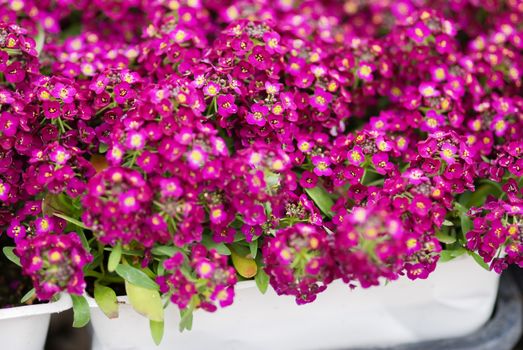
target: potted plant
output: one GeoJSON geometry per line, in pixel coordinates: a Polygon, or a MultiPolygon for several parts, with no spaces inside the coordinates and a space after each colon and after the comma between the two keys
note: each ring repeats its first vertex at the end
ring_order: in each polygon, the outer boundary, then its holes
{"type": "MultiPolygon", "coordinates": [[[[0,27],[1,48],[0,53],[1,62],[0,66],[1,76],[0,97],[1,103],[0,124],[0,247],[3,252],[0,258],[0,336],[3,346],[14,349],[37,350],[44,346],[51,314],[60,312],[71,307],[69,296],[58,294],[59,290],[47,295],[41,295],[42,301],[37,300],[31,279],[22,273],[21,263],[16,251],[15,244],[24,234],[25,229],[15,224],[18,220],[23,220],[39,213],[39,207],[35,203],[31,189],[25,188],[20,180],[23,176],[27,158],[35,148],[39,147],[38,141],[39,129],[33,127],[33,123],[39,123],[31,106],[33,87],[38,78],[39,63],[38,54],[42,47],[45,34],[36,24],[27,22],[25,28],[13,24],[8,24],[1,22],[0,27]],[[1,235],[5,231],[7,235],[1,235]]],[[[20,242],[19,249],[26,243],[20,242]]]]}
{"type": "MultiPolygon", "coordinates": [[[[523,100],[521,96],[521,32],[518,5],[508,0],[503,7],[439,1],[427,6],[404,0],[393,4],[303,1],[196,1],[180,2],[96,1],[70,4],[44,20],[45,44],[39,57],[15,34],[20,46],[36,59],[23,106],[16,107],[22,121],[2,114],[5,139],[19,146],[16,162],[10,163],[19,177],[0,172],[0,200],[12,208],[5,225],[25,274],[32,279],[38,299],[47,300],[63,290],[71,294],[76,326],[84,326],[92,316],[95,344],[100,349],[166,347],[200,348],[210,344],[225,348],[281,348],[290,333],[295,349],[392,344],[464,335],[480,327],[489,318],[495,299],[499,273],[510,264],[522,265],[523,100]],[[365,330],[374,326],[386,330],[379,339],[365,330]],[[346,323],[354,327],[353,336],[343,331],[346,323]],[[262,327],[270,334],[252,335],[262,327]],[[489,21],[471,15],[476,11],[489,21]]],[[[6,81],[21,78],[7,68],[6,81]]],[[[16,17],[22,9],[11,9],[16,17]]]]}
{"type": "MultiPolygon", "coordinates": [[[[34,290],[30,279],[22,275],[22,272],[17,258],[10,249],[4,249],[4,253],[0,257],[0,266],[2,273],[0,276],[0,337],[4,345],[13,349],[30,350],[37,350],[43,348],[46,338],[51,314],[60,312],[70,308],[71,304],[67,295],[57,295],[54,301],[47,303],[40,303],[36,300],[34,290]],[[8,261],[8,257],[13,261],[8,261]]],[[[7,240],[3,237],[0,242],[4,243],[7,240]]]]}

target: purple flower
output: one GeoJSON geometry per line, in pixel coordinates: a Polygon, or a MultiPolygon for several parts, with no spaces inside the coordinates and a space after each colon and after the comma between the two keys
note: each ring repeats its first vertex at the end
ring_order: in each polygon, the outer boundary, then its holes
{"type": "Polygon", "coordinates": [[[333,171],[332,170],[329,166],[330,165],[330,161],[327,157],[323,156],[313,156],[311,159],[314,166],[315,166],[314,171],[314,173],[318,176],[328,176],[332,175],[333,171]]]}
{"type": "Polygon", "coordinates": [[[67,86],[61,83],[57,83],[54,87],[51,92],[52,96],[58,99],[60,99],[65,103],[71,103],[74,101],[74,97],[76,93],[76,91],[73,87],[67,86]]]}
{"type": "Polygon", "coordinates": [[[426,177],[424,172],[421,169],[413,168],[408,170],[402,175],[404,176],[410,184],[416,185],[420,184],[429,180],[428,177],[426,177]]]}
{"type": "Polygon", "coordinates": [[[146,137],[143,132],[139,131],[131,131],[127,134],[126,141],[126,146],[128,149],[135,150],[140,150],[144,148],[146,143],[146,137]]]}
{"type": "Polygon", "coordinates": [[[316,177],[316,172],[313,173],[308,171],[304,171],[300,180],[300,185],[304,188],[313,188],[316,186],[318,179],[317,175],[316,177]]]}
{"type": "Polygon", "coordinates": [[[360,62],[359,66],[357,71],[358,77],[364,81],[369,82],[373,81],[373,72],[375,68],[372,64],[364,62],[360,62]]]}
{"type": "Polygon", "coordinates": [[[270,283],[279,295],[291,295],[295,296],[297,304],[304,304],[314,301],[317,294],[325,290],[332,279],[332,268],[333,262],[327,242],[325,232],[310,225],[297,224],[278,232],[276,236],[270,239],[264,249],[264,259],[267,273],[270,277],[270,283]]]}
{"type": "Polygon", "coordinates": [[[48,216],[44,216],[44,217],[36,219],[34,223],[36,233],[41,235],[45,235],[50,233],[54,230],[55,226],[54,220],[48,216]]]}
{"type": "Polygon", "coordinates": [[[26,236],[27,231],[26,227],[21,224],[19,220],[14,220],[9,226],[7,230],[7,235],[10,237],[14,239],[15,243],[17,243],[26,236]]]}
{"type": "Polygon", "coordinates": [[[176,178],[171,178],[167,179],[161,179],[160,182],[161,193],[163,197],[171,197],[176,198],[180,197],[183,193],[183,189],[178,179],[176,178]]]}
{"type": "Polygon", "coordinates": [[[418,89],[420,94],[425,97],[435,97],[440,95],[440,92],[436,89],[436,84],[429,82],[424,82],[420,84],[418,89]]]}
{"type": "Polygon", "coordinates": [[[7,183],[5,183],[0,180],[0,201],[6,202],[8,199],[10,194],[11,186],[7,183]]]}
{"type": "Polygon", "coordinates": [[[140,204],[138,198],[138,192],[135,190],[130,190],[130,191],[120,194],[118,199],[119,201],[119,206],[123,213],[130,213],[138,211],[140,207],[140,204]]]}
{"type": "Polygon", "coordinates": [[[390,170],[394,169],[394,165],[390,162],[389,161],[389,157],[387,153],[378,153],[372,156],[372,161],[376,170],[379,174],[383,175],[387,174],[390,170]]]}
{"type": "Polygon", "coordinates": [[[187,158],[189,165],[192,169],[196,169],[200,168],[204,165],[208,158],[208,156],[202,148],[198,147],[194,147],[192,150],[187,153],[187,158]]]}
{"type": "Polygon", "coordinates": [[[431,208],[431,201],[427,198],[421,195],[416,195],[412,200],[410,207],[411,212],[419,216],[423,217],[427,216],[431,208]]]}
{"type": "Polygon", "coordinates": [[[209,82],[204,88],[203,90],[205,94],[205,95],[213,97],[217,95],[220,91],[221,89],[219,85],[213,82],[209,82]]]}
{"type": "Polygon", "coordinates": [[[350,150],[347,155],[349,162],[353,165],[359,166],[360,164],[364,162],[365,158],[361,148],[357,146],[353,148],[355,149],[350,150]]]}
{"type": "Polygon", "coordinates": [[[310,97],[310,104],[319,111],[321,112],[325,112],[328,108],[329,104],[332,100],[332,95],[324,90],[319,88],[318,87],[315,91],[314,95],[310,97]]]}
{"type": "Polygon", "coordinates": [[[410,39],[419,44],[423,42],[427,36],[428,37],[431,34],[430,29],[422,22],[418,22],[412,27],[407,31],[407,33],[410,39]]]}
{"type": "Polygon", "coordinates": [[[100,94],[104,91],[106,87],[109,82],[109,78],[106,75],[102,74],[95,79],[90,83],[89,88],[95,92],[96,94],[100,94]]]}
{"type": "Polygon", "coordinates": [[[458,150],[458,148],[450,143],[446,142],[441,147],[440,155],[442,159],[446,161],[449,164],[454,164],[456,160],[455,159],[456,154],[458,150]]]}
{"type": "Polygon", "coordinates": [[[429,275],[430,271],[425,268],[422,264],[418,263],[416,264],[407,264],[406,266],[407,276],[408,278],[413,280],[418,279],[426,279],[429,275]]]}
{"type": "Polygon", "coordinates": [[[4,72],[6,81],[10,83],[18,83],[24,80],[25,76],[25,71],[22,67],[21,63],[17,61],[16,61],[7,66],[4,72]]]}
{"type": "Polygon", "coordinates": [[[64,147],[60,146],[56,146],[50,154],[49,156],[51,161],[59,165],[63,165],[67,163],[67,162],[71,157],[71,155],[64,147]]]}
{"type": "Polygon", "coordinates": [[[0,116],[0,133],[6,136],[11,137],[16,135],[17,129],[19,125],[19,118],[14,117],[13,115],[7,112],[3,112],[0,116]]]}
{"type": "Polygon", "coordinates": [[[217,97],[218,114],[225,118],[229,117],[229,116],[237,113],[238,109],[235,103],[234,102],[235,99],[233,95],[229,94],[225,95],[221,95],[217,97]]]}
{"type": "Polygon", "coordinates": [[[59,102],[57,101],[44,101],[42,107],[43,107],[44,115],[49,119],[55,119],[61,116],[61,107],[59,102]]]}
{"type": "Polygon", "coordinates": [[[266,49],[269,54],[280,53],[282,53],[282,49],[280,45],[280,42],[281,38],[279,34],[275,32],[267,32],[263,35],[263,39],[266,45],[265,46],[266,49]]]}
{"type": "Polygon", "coordinates": [[[256,46],[252,51],[248,59],[250,64],[254,67],[260,70],[265,70],[269,68],[271,66],[272,62],[271,57],[267,51],[261,46],[256,46]]]}
{"type": "Polygon", "coordinates": [[[83,267],[93,259],[85,250],[79,238],[74,232],[66,234],[55,235],[43,234],[32,236],[28,236],[18,241],[16,249],[16,253],[20,257],[20,261],[25,274],[31,277],[36,290],[37,297],[42,300],[49,300],[56,294],[61,291],[66,291],[73,294],[82,295],[86,285],[83,272],[83,267]]]}
{"type": "Polygon", "coordinates": [[[261,127],[265,125],[266,123],[266,118],[265,118],[269,111],[267,107],[259,104],[254,104],[251,108],[251,113],[247,113],[246,119],[247,123],[251,125],[256,125],[261,127]]]}
{"type": "Polygon", "coordinates": [[[217,286],[214,290],[212,295],[210,296],[210,300],[219,303],[220,307],[225,307],[231,305],[233,301],[234,297],[234,289],[229,287],[221,286],[217,286]]]}
{"type": "Polygon", "coordinates": [[[432,132],[436,130],[441,128],[444,124],[444,117],[435,111],[431,109],[431,110],[427,111],[424,124],[423,124],[421,129],[424,131],[432,132]]]}
{"type": "Polygon", "coordinates": [[[209,216],[210,220],[213,224],[219,225],[223,223],[227,220],[227,213],[224,209],[223,206],[215,206],[210,208],[209,216]]]}
{"type": "Polygon", "coordinates": [[[199,277],[204,278],[208,278],[212,276],[214,272],[215,267],[214,266],[211,262],[206,259],[200,259],[197,263],[195,267],[195,269],[199,277]]]}
{"type": "Polygon", "coordinates": [[[117,84],[114,88],[114,98],[115,100],[118,104],[122,104],[126,102],[130,99],[134,98],[134,90],[132,89],[130,84],[126,82],[121,82],[123,83],[117,84]]]}

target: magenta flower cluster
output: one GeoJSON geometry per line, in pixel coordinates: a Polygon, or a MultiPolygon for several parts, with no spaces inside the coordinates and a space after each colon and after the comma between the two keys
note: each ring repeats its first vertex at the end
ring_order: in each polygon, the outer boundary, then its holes
{"type": "Polygon", "coordinates": [[[254,277],[261,284],[265,273],[276,293],[294,296],[299,304],[311,302],[334,280],[365,288],[404,276],[412,279],[427,278],[442,258],[468,253],[499,272],[511,264],[523,265],[523,5],[517,0],[476,1],[472,0],[324,1],[302,0],[139,0],[52,1],[11,0],[0,6],[0,227],[12,240],[24,271],[33,280],[38,297],[45,300],[62,290],[82,295],[88,276],[107,286],[121,278],[105,267],[110,256],[154,278],[161,292],[182,310],[200,308],[210,311],[232,304],[237,281],[254,277]],[[251,267],[248,274],[240,265],[246,262],[251,267]]]}
{"type": "Polygon", "coordinates": [[[163,267],[169,272],[165,275],[159,276],[157,280],[160,286],[160,291],[170,296],[170,300],[181,309],[185,309],[194,300],[193,296],[198,295],[199,304],[192,307],[198,307],[210,312],[217,311],[217,306],[224,307],[232,304],[234,296],[234,285],[237,281],[235,269],[228,265],[227,257],[219,254],[215,251],[210,252],[202,245],[196,245],[192,248],[190,265],[195,273],[191,275],[184,271],[182,267],[185,259],[184,255],[179,252],[172,257],[163,262],[163,267]]]}
{"type": "Polygon", "coordinates": [[[86,253],[78,236],[73,232],[65,234],[53,222],[53,218],[44,217],[35,221],[36,235],[28,237],[17,242],[16,252],[25,271],[32,279],[38,296],[44,300],[48,300],[57,293],[64,290],[73,294],[82,294],[86,286],[82,267],[93,258],[86,253]]]}

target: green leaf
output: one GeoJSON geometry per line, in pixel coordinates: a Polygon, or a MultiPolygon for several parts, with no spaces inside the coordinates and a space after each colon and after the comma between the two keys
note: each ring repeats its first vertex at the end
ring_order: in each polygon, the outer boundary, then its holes
{"type": "Polygon", "coordinates": [[[483,259],[483,258],[476,253],[471,251],[467,251],[468,255],[472,256],[473,259],[483,268],[488,271],[490,271],[490,267],[489,266],[483,259]]]}
{"type": "Polygon", "coordinates": [[[255,277],[255,281],[257,286],[259,290],[262,294],[265,294],[268,288],[269,281],[269,277],[262,268],[259,268],[257,273],[255,277]]]}
{"type": "Polygon", "coordinates": [[[319,186],[312,188],[304,188],[305,191],[318,207],[323,213],[329,217],[333,216],[331,209],[334,204],[333,200],[324,188],[319,186]]]}
{"type": "Polygon", "coordinates": [[[192,300],[191,298],[191,303],[190,303],[188,308],[180,310],[181,319],[180,320],[179,327],[179,331],[182,332],[185,330],[191,330],[192,328],[193,318],[194,304],[196,300],[194,296],[192,300]]]}
{"type": "Polygon", "coordinates": [[[162,256],[172,257],[175,253],[180,252],[184,253],[183,252],[180,248],[173,246],[155,246],[157,247],[153,247],[152,252],[153,255],[162,256]]]}
{"type": "Polygon", "coordinates": [[[76,36],[81,34],[83,28],[81,19],[82,13],[81,11],[73,10],[72,10],[68,16],[68,20],[69,24],[63,28],[62,29],[60,33],[60,39],[65,39],[72,36],[76,36]]]}
{"type": "Polygon", "coordinates": [[[239,275],[245,278],[250,278],[254,277],[257,273],[257,265],[254,259],[246,257],[240,255],[234,251],[231,252],[232,263],[239,275]]]}
{"type": "Polygon", "coordinates": [[[108,149],[108,145],[102,142],[99,145],[98,153],[99,152],[101,154],[106,153],[108,149]]]}
{"type": "Polygon", "coordinates": [[[135,311],[153,321],[162,322],[164,318],[164,311],[160,295],[158,291],[141,287],[126,281],[125,284],[126,292],[129,300],[135,311]]]}
{"type": "MultiPolygon", "coordinates": [[[[122,249],[121,255],[124,256],[134,256],[143,257],[144,251],[142,250],[137,249],[131,250],[124,250],[122,249]]],[[[115,247],[106,247],[105,246],[104,251],[112,252],[114,248],[115,247]]]]}
{"type": "Polygon", "coordinates": [[[272,214],[272,207],[271,203],[267,201],[268,202],[263,203],[267,217],[270,217],[272,214]]]}
{"type": "Polygon", "coordinates": [[[21,298],[20,303],[23,304],[24,304],[31,299],[34,298],[35,294],[35,289],[33,288],[29,291],[21,298]]]}
{"type": "Polygon", "coordinates": [[[500,185],[492,181],[484,179],[482,182],[487,182],[482,185],[475,191],[471,195],[467,203],[468,207],[477,207],[483,205],[488,195],[493,195],[498,199],[503,191],[500,185]]]}
{"type": "Polygon", "coordinates": [[[451,251],[443,250],[440,253],[440,260],[439,258],[438,262],[443,262],[441,263],[447,262],[453,259],[455,259],[454,258],[451,253],[451,251]]]}
{"type": "Polygon", "coordinates": [[[19,258],[14,252],[15,247],[5,247],[2,249],[4,254],[7,258],[8,259],[15,264],[21,267],[20,259],[19,258]]]}
{"type": "Polygon", "coordinates": [[[252,253],[251,252],[249,245],[245,240],[245,236],[243,241],[239,241],[228,245],[229,249],[237,254],[241,256],[248,256],[252,253]]]}
{"type": "Polygon", "coordinates": [[[463,236],[464,237],[473,227],[473,223],[471,219],[465,214],[467,213],[461,213],[460,216],[461,229],[463,236]]]}
{"type": "Polygon", "coordinates": [[[157,275],[160,276],[164,275],[165,271],[165,268],[163,262],[165,261],[160,261],[162,262],[158,263],[157,268],[157,275]]]}
{"type": "Polygon", "coordinates": [[[62,219],[83,229],[88,229],[86,230],[90,229],[87,227],[80,221],[70,217],[64,214],[58,213],[53,213],[53,215],[62,219]]]}
{"type": "Polygon", "coordinates": [[[83,246],[86,250],[88,252],[92,251],[91,250],[91,246],[90,248],[89,243],[85,234],[82,228],[78,227],[77,227],[75,231],[78,235],[79,236],[83,246]]]}
{"type": "Polygon", "coordinates": [[[465,239],[466,235],[473,227],[473,223],[471,219],[469,218],[467,214],[468,210],[465,206],[458,202],[455,202],[454,204],[460,218],[461,234],[462,232],[463,239],[465,239]]]}
{"type": "Polygon", "coordinates": [[[68,217],[75,216],[75,208],[73,207],[71,198],[62,193],[58,194],[54,194],[48,193],[42,200],[42,211],[45,215],[52,216],[54,213],[58,213],[68,217]]]}
{"type": "Polygon", "coordinates": [[[278,187],[280,183],[280,174],[275,173],[265,169],[264,174],[264,178],[267,188],[269,192],[274,188],[278,187]]]}
{"type": "Polygon", "coordinates": [[[444,220],[443,225],[446,226],[454,226],[454,223],[448,220],[444,220]]]}
{"type": "Polygon", "coordinates": [[[158,346],[161,342],[163,337],[164,331],[164,322],[162,321],[159,322],[157,321],[150,320],[149,325],[150,323],[150,329],[151,335],[155,344],[158,346]]]}
{"type": "Polygon", "coordinates": [[[451,244],[455,242],[456,242],[456,237],[449,235],[441,231],[440,231],[435,234],[436,238],[441,242],[447,244],[451,244]]]}
{"type": "Polygon", "coordinates": [[[465,192],[459,196],[459,198],[458,202],[462,205],[464,206],[468,204],[470,200],[472,193],[471,191],[467,191],[465,192]]]}
{"type": "Polygon", "coordinates": [[[116,268],[120,262],[121,261],[122,249],[121,243],[118,243],[112,250],[109,257],[108,264],[108,271],[111,272],[115,271],[116,268]]]}
{"type": "Polygon", "coordinates": [[[116,267],[115,271],[118,275],[128,282],[129,282],[137,286],[152,290],[158,290],[159,288],[158,284],[151,279],[146,273],[132,266],[120,264],[116,267]]]}
{"type": "Polygon", "coordinates": [[[455,202],[454,204],[456,209],[457,209],[459,213],[466,213],[468,212],[468,208],[464,205],[458,202],[455,202]]]}
{"type": "Polygon", "coordinates": [[[451,260],[462,255],[466,252],[466,250],[460,247],[461,248],[450,250],[442,250],[440,254],[440,257],[439,262],[446,262],[451,260]]]}
{"type": "Polygon", "coordinates": [[[95,283],[94,290],[94,297],[96,302],[104,314],[110,319],[117,318],[119,314],[119,308],[116,294],[112,288],[102,285],[98,283],[95,283]]]}
{"type": "Polygon", "coordinates": [[[382,183],[383,179],[379,173],[370,168],[365,169],[365,170],[361,180],[361,183],[366,186],[371,186],[372,183],[378,181],[378,180],[382,183]]]}
{"type": "Polygon", "coordinates": [[[37,35],[35,38],[35,49],[37,52],[38,56],[39,56],[43,48],[45,40],[45,31],[41,25],[37,25],[38,31],[37,35]]]}
{"type": "Polygon", "coordinates": [[[253,241],[249,243],[250,253],[251,257],[254,259],[256,258],[258,250],[258,240],[253,240],[253,241]]]}
{"type": "Polygon", "coordinates": [[[88,323],[90,319],[90,309],[87,300],[82,296],[71,294],[71,300],[72,298],[74,316],[73,327],[78,328],[84,327],[88,323]]]}
{"type": "Polygon", "coordinates": [[[215,249],[219,254],[224,255],[231,255],[231,252],[229,248],[223,243],[216,243],[210,236],[204,235],[202,239],[202,244],[208,249],[215,249]]]}

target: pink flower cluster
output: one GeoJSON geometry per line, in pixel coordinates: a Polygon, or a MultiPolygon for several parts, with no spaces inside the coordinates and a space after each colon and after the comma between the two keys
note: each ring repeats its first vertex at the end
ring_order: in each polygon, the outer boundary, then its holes
{"type": "Polygon", "coordinates": [[[45,217],[35,222],[36,230],[49,232],[53,231],[53,234],[46,234],[46,232],[41,232],[18,241],[16,251],[25,272],[32,278],[38,297],[44,300],[48,300],[57,293],[64,290],[73,294],[82,294],[86,285],[83,272],[83,266],[92,260],[91,256],[87,254],[77,234],[73,232],[65,234],[60,232],[59,228],[54,226],[53,219],[45,217]]]}
{"type": "Polygon", "coordinates": [[[310,302],[334,280],[365,288],[406,275],[411,279],[426,278],[435,269],[442,251],[467,251],[478,255],[497,272],[513,263],[523,266],[523,26],[523,5],[517,0],[435,0],[364,1],[262,0],[41,1],[12,0],[0,6],[0,226],[12,238],[26,274],[32,277],[39,297],[46,300],[60,290],[81,294],[85,285],[83,269],[102,282],[118,278],[104,269],[111,247],[123,247],[132,265],[154,274],[161,291],[182,309],[199,307],[209,311],[231,304],[237,279],[229,252],[239,252],[266,272],[276,292],[295,296],[298,304],[310,302]],[[158,246],[176,249],[176,255],[156,254],[158,246]]]}
{"type": "Polygon", "coordinates": [[[224,307],[232,304],[234,296],[234,285],[237,280],[235,271],[232,267],[228,265],[227,257],[214,251],[209,252],[203,245],[196,245],[192,248],[190,264],[195,274],[188,274],[182,267],[184,260],[184,255],[179,252],[172,257],[164,261],[163,266],[169,272],[165,275],[159,276],[157,280],[160,286],[160,291],[171,296],[171,301],[181,309],[187,308],[190,303],[199,303],[192,307],[198,307],[210,312],[217,311],[217,306],[224,307]]]}
{"type": "Polygon", "coordinates": [[[328,284],[333,280],[333,272],[335,268],[334,258],[328,246],[327,234],[322,230],[317,229],[315,225],[297,224],[276,232],[276,237],[270,240],[264,248],[264,254],[267,272],[270,277],[271,283],[278,294],[295,295],[297,304],[309,303],[314,300],[317,294],[326,289],[328,284]]]}

